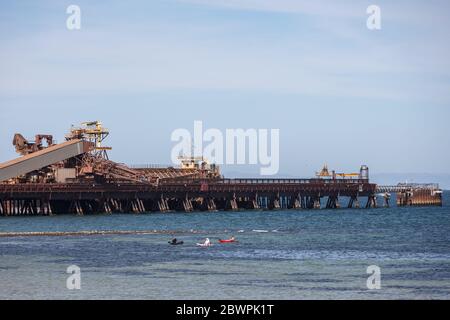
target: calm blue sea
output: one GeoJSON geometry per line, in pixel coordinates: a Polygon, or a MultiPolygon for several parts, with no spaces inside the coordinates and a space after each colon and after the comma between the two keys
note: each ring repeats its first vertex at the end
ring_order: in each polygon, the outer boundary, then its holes
{"type": "Polygon", "coordinates": [[[169,234],[42,237],[12,237],[0,238],[0,299],[450,299],[450,195],[447,191],[444,195],[444,207],[299,211],[254,211],[240,212],[100,215],[79,217],[69,215],[49,217],[0,217],[0,232],[31,231],[147,230],[172,231],[177,238],[185,242],[184,246],[168,246],[169,234]],[[81,290],[66,289],[67,267],[74,265],[81,267],[81,290]],[[381,268],[381,290],[367,289],[367,266],[376,265],[381,268]],[[226,238],[234,235],[240,243],[201,248],[194,245],[208,236],[215,244],[219,238],[226,238]]]}

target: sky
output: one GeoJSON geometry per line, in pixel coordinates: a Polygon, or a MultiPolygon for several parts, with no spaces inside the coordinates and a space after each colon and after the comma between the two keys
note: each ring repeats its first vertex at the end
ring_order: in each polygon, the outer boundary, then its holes
{"type": "MultiPolygon", "coordinates": [[[[70,1],[0,1],[0,162],[16,157],[11,141],[14,133],[19,132],[31,139],[36,133],[51,133],[61,142],[71,125],[90,120],[101,120],[111,132],[108,142],[113,148],[110,159],[130,164],[169,163],[172,146],[171,133],[178,128],[193,130],[194,120],[202,120],[205,128],[249,128],[280,129],[280,174],[286,176],[311,177],[325,163],[338,171],[353,172],[366,163],[373,173],[429,174],[435,177],[450,176],[450,64],[449,21],[450,5],[447,1],[358,1],[230,0],[70,1]],[[77,4],[81,10],[81,30],[66,29],[67,6],[77,4]],[[381,8],[381,30],[368,30],[366,8],[374,3],[381,8]]],[[[223,171],[233,174],[252,174],[259,172],[250,166],[227,166],[223,171]]]]}

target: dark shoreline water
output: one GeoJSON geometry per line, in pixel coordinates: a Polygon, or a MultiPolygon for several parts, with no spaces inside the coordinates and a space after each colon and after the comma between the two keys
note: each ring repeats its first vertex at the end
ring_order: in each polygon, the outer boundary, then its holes
{"type": "Polygon", "coordinates": [[[93,216],[15,217],[0,218],[0,232],[52,232],[119,231],[119,234],[40,236],[0,237],[0,298],[7,299],[115,299],[373,299],[450,299],[450,220],[449,193],[445,192],[444,207],[375,209],[371,210],[267,211],[174,214],[106,215],[93,216]],[[82,290],[70,292],[66,287],[66,267],[78,264],[82,273],[82,290]],[[367,268],[370,264],[380,266],[382,274],[382,290],[367,290],[367,268]],[[216,240],[233,235],[239,239],[238,244],[220,245],[216,240]],[[210,248],[200,248],[195,245],[207,236],[216,244],[210,248]],[[186,244],[174,247],[166,243],[174,235],[186,244]],[[125,234],[135,230],[142,234],[125,234]]]}

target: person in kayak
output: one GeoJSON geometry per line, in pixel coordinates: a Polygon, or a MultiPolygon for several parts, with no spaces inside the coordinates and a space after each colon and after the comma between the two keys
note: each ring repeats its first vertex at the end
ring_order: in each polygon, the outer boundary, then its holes
{"type": "Polygon", "coordinates": [[[180,245],[185,243],[182,241],[180,242],[175,238],[173,239],[170,241],[169,240],[169,244],[174,245],[180,245]]]}
{"type": "Polygon", "coordinates": [[[222,243],[232,243],[236,242],[236,240],[234,236],[233,236],[229,239],[225,240],[219,239],[219,242],[222,243]]]}
{"type": "Polygon", "coordinates": [[[200,243],[197,243],[197,246],[204,247],[209,247],[213,245],[211,242],[209,238],[206,238],[204,242],[200,243]]]}

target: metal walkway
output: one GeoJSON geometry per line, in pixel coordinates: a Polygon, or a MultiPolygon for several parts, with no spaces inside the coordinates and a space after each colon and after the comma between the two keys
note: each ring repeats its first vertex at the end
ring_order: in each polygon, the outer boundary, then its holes
{"type": "Polygon", "coordinates": [[[393,186],[386,186],[378,185],[376,191],[378,193],[395,193],[408,192],[414,190],[422,190],[439,191],[440,189],[438,184],[434,184],[430,183],[428,184],[400,184],[393,186]]]}

